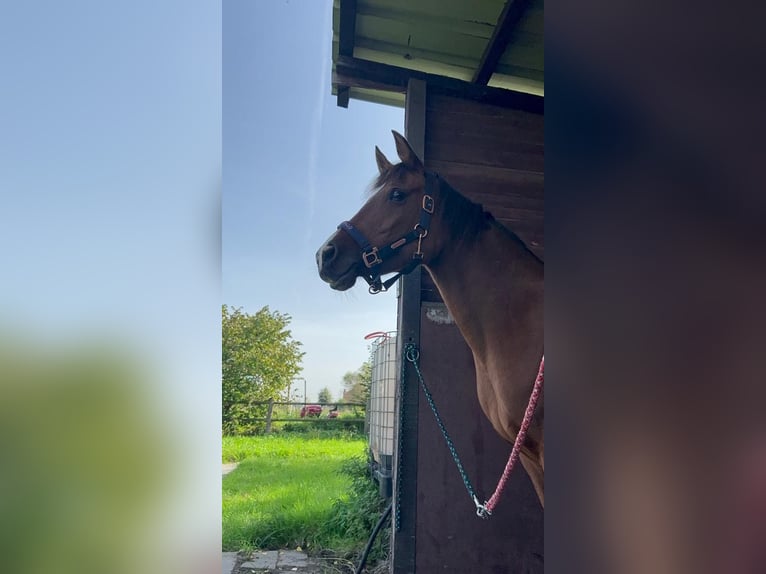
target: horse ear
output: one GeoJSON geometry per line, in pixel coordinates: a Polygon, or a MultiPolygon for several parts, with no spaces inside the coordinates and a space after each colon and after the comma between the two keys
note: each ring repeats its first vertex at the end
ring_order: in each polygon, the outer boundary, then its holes
{"type": "Polygon", "coordinates": [[[407,166],[413,169],[422,169],[422,163],[405,138],[400,134],[394,130],[392,130],[396,145],[397,152],[402,162],[407,166]]]}
{"type": "Polygon", "coordinates": [[[379,171],[381,174],[385,172],[392,167],[392,165],[385,155],[381,152],[376,145],[375,150],[376,161],[379,171]]]}

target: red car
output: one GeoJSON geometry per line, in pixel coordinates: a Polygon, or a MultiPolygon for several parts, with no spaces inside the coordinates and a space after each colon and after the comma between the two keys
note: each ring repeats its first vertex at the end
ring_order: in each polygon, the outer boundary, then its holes
{"type": "Polygon", "coordinates": [[[301,418],[310,417],[319,417],[322,412],[322,407],[319,405],[307,405],[301,408],[300,415],[301,418]]]}

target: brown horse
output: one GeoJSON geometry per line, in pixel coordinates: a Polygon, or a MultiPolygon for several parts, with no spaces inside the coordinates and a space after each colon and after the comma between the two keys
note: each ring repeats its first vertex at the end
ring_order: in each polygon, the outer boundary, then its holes
{"type": "MultiPolygon", "coordinates": [[[[396,278],[383,282],[381,275],[394,272],[408,273],[421,263],[429,272],[454,320],[473,353],[479,401],[484,412],[500,436],[512,444],[518,433],[543,354],[543,319],[544,265],[514,233],[499,223],[479,205],[464,197],[437,175],[427,171],[404,137],[393,131],[400,163],[393,166],[376,146],[376,159],[379,171],[373,195],[351,220],[343,223],[318,251],[316,257],[320,277],[334,289],[341,291],[351,288],[359,276],[368,281],[372,293],[387,289],[396,278]]],[[[519,458],[529,475],[542,505],[544,478],[543,400],[541,395],[519,458]]]]}

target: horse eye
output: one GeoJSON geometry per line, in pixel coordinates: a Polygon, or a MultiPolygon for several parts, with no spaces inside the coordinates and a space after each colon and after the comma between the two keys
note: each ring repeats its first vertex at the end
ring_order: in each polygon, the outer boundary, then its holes
{"type": "Polygon", "coordinates": [[[395,188],[390,191],[389,196],[390,201],[399,203],[403,202],[406,198],[406,194],[401,189],[395,188]]]}

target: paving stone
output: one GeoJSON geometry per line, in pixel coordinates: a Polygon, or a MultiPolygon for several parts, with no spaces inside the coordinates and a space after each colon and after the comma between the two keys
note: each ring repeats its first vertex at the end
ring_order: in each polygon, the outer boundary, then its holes
{"type": "Polygon", "coordinates": [[[234,570],[236,564],[237,558],[237,552],[222,552],[222,574],[232,574],[234,570]]]}
{"type": "Polygon", "coordinates": [[[295,567],[304,567],[308,566],[308,557],[304,553],[292,550],[283,550],[279,552],[279,559],[278,564],[280,568],[285,569],[285,568],[289,569],[295,567]]]}
{"type": "Polygon", "coordinates": [[[257,552],[253,554],[250,560],[241,564],[241,568],[256,569],[277,569],[278,551],[268,551],[266,552],[257,552]]]}

